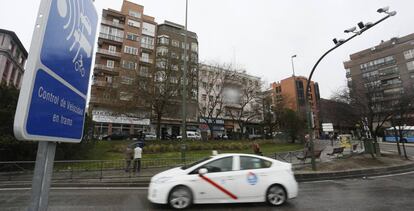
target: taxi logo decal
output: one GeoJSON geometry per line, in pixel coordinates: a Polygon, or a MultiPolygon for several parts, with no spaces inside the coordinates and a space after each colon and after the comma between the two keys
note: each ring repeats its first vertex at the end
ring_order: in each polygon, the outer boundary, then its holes
{"type": "Polygon", "coordinates": [[[258,181],[258,179],[257,175],[252,172],[249,172],[247,175],[247,180],[250,185],[256,185],[258,181]]]}

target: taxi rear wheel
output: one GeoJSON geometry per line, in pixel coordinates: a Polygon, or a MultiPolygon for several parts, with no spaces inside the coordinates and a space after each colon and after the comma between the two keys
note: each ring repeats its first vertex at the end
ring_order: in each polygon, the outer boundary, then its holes
{"type": "Polygon", "coordinates": [[[269,204],[274,206],[278,206],[284,204],[287,200],[287,196],[286,192],[282,186],[278,185],[272,185],[268,190],[266,194],[266,199],[269,204]]]}
{"type": "Polygon", "coordinates": [[[180,186],[176,187],[170,192],[168,202],[171,207],[175,209],[184,209],[189,207],[192,203],[192,195],[190,190],[189,189],[189,188],[183,186],[180,186]]]}

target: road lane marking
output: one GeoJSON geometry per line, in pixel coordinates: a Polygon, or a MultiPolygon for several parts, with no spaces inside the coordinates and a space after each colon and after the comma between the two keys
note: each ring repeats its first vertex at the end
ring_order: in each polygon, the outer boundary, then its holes
{"type": "Polygon", "coordinates": [[[397,176],[403,175],[412,174],[414,173],[414,171],[410,171],[410,172],[399,173],[395,174],[384,175],[376,176],[366,177],[369,178],[383,178],[397,176]]]}
{"type": "Polygon", "coordinates": [[[233,199],[238,199],[238,197],[233,194],[229,191],[227,190],[223,187],[203,175],[199,174],[200,177],[204,180],[212,185],[221,191],[229,196],[233,199]]]}

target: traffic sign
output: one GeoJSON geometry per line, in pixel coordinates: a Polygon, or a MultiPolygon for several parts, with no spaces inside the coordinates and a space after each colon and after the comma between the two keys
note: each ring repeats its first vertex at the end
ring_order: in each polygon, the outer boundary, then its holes
{"type": "Polygon", "coordinates": [[[24,75],[14,122],[14,134],[20,140],[53,141],[79,143],[82,138],[87,95],[89,86],[90,71],[98,21],[98,16],[92,0],[42,0],[40,7],[33,36],[26,70],[24,75]]]}

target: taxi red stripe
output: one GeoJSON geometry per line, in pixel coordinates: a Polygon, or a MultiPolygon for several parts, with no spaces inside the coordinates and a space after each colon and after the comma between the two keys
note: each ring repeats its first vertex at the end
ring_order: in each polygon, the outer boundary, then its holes
{"type": "Polygon", "coordinates": [[[210,179],[200,174],[198,175],[204,180],[212,185],[223,192],[229,196],[233,199],[238,199],[238,197],[233,194],[229,191],[224,188],[210,179]]]}

